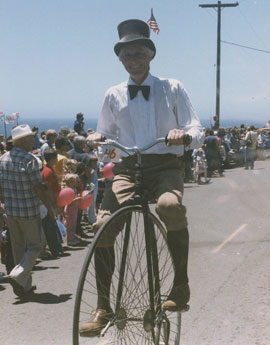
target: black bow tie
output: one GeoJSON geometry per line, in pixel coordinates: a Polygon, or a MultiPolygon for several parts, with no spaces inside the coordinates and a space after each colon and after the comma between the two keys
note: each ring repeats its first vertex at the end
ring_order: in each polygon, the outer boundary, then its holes
{"type": "Polygon", "coordinates": [[[150,86],[146,85],[128,85],[128,88],[130,95],[131,100],[136,97],[137,94],[140,89],[142,93],[146,101],[147,100],[149,99],[150,91],[150,86]]]}

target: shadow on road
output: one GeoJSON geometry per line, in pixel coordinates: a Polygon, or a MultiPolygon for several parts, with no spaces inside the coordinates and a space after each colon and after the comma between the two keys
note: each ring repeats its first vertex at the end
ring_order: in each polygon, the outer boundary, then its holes
{"type": "Polygon", "coordinates": [[[59,267],[55,266],[50,267],[42,266],[34,266],[32,270],[33,271],[41,271],[49,269],[59,269],[59,267]]]}
{"type": "Polygon", "coordinates": [[[66,302],[71,299],[72,294],[62,294],[58,296],[48,292],[47,293],[43,293],[37,294],[39,293],[33,293],[13,303],[15,305],[23,304],[26,303],[31,302],[43,304],[57,304],[66,302]]]}
{"type": "Polygon", "coordinates": [[[197,185],[194,184],[192,185],[184,185],[185,190],[186,189],[195,188],[201,187],[200,186],[196,184],[197,185]]]}
{"type": "Polygon", "coordinates": [[[82,246],[78,247],[65,247],[64,251],[65,250],[66,251],[77,251],[84,250],[86,246],[82,247],[82,246]]]}
{"type": "Polygon", "coordinates": [[[69,253],[64,253],[66,252],[62,253],[59,255],[61,257],[59,258],[71,256],[71,254],[69,253]]]}

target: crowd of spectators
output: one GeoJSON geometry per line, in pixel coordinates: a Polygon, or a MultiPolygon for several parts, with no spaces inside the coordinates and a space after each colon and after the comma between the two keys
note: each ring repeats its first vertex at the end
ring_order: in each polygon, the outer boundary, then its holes
{"type": "Polygon", "coordinates": [[[67,127],[61,127],[58,133],[53,129],[49,129],[38,135],[39,128],[35,126],[31,130],[28,125],[21,125],[13,128],[11,136],[5,142],[2,135],[0,139],[0,164],[1,174],[0,178],[1,194],[0,217],[0,238],[1,262],[5,265],[8,276],[4,277],[0,273],[1,283],[11,283],[15,295],[20,296],[34,289],[32,285],[31,272],[38,256],[42,260],[54,258],[63,254],[61,250],[55,252],[50,246],[47,235],[56,225],[59,229],[56,237],[58,241],[60,233],[61,249],[63,244],[70,247],[88,244],[89,232],[92,224],[96,221],[97,204],[95,200],[102,200],[103,186],[99,192],[98,183],[104,183],[102,175],[102,163],[99,157],[98,148],[91,147],[86,144],[87,133],[93,133],[92,128],[85,132],[83,128],[82,116],[81,112],[74,123],[74,130],[67,127]],[[65,189],[71,189],[74,193],[73,201],[65,205],[59,205],[58,200],[59,192],[65,189]],[[92,203],[87,209],[81,209],[78,203],[86,198],[81,193],[86,191],[92,195],[92,203]],[[14,227],[16,227],[17,238],[21,230],[21,239],[15,238],[14,227]],[[33,231],[32,238],[28,238],[30,225],[33,231]],[[29,219],[32,223],[24,223],[29,219]],[[18,241],[22,244],[17,245],[18,241]]]}
{"type": "MultiPolygon", "coordinates": [[[[198,150],[194,150],[191,154],[192,159],[187,162],[187,166],[190,166],[190,171],[193,171],[193,175],[188,173],[185,178],[185,182],[209,183],[211,177],[224,177],[224,170],[233,167],[242,167],[247,170],[250,169],[254,169],[254,162],[257,160],[264,160],[270,156],[270,128],[264,128],[256,129],[253,125],[246,127],[242,124],[240,127],[224,128],[220,128],[215,131],[209,128],[205,129],[205,138],[202,147],[198,150]],[[204,181],[199,177],[204,176],[204,181]]],[[[189,157],[187,154],[185,157],[189,157]]]]}
{"type": "MultiPolygon", "coordinates": [[[[104,163],[98,147],[89,146],[86,141],[87,134],[95,132],[91,128],[86,131],[84,127],[83,114],[78,112],[73,130],[67,127],[61,127],[58,133],[53,129],[49,129],[40,133],[38,127],[33,127],[32,131],[35,143],[27,155],[28,159],[31,160],[31,154],[37,161],[43,187],[43,192],[47,197],[54,212],[55,219],[61,226],[62,235],[66,233],[66,246],[78,246],[83,244],[88,237],[86,230],[81,224],[88,224],[87,230],[91,230],[91,225],[96,222],[96,215],[101,202],[107,179],[102,175],[104,163]],[[75,196],[72,202],[61,208],[57,203],[57,198],[61,190],[67,187],[72,189],[75,196]],[[82,193],[85,189],[90,191],[93,197],[93,202],[87,209],[82,210],[77,206],[82,198],[82,193]]],[[[212,129],[205,129],[205,138],[202,147],[197,150],[185,151],[185,182],[203,184],[209,183],[212,177],[225,177],[224,170],[231,165],[241,166],[246,169],[254,169],[254,160],[267,158],[270,151],[270,131],[262,129],[255,129],[253,125],[247,128],[242,127],[221,128],[216,131],[212,129]]],[[[6,266],[7,274],[12,271],[19,258],[14,261],[15,249],[9,234],[11,223],[6,221],[5,202],[2,192],[0,208],[0,234],[1,260],[6,266]]],[[[11,151],[14,147],[14,141],[10,140],[6,142],[0,133],[0,147],[1,155],[11,151]]],[[[42,245],[38,247],[40,259],[49,259],[51,255],[44,235],[42,245]]],[[[37,180],[39,175],[35,172],[37,180]]]]}

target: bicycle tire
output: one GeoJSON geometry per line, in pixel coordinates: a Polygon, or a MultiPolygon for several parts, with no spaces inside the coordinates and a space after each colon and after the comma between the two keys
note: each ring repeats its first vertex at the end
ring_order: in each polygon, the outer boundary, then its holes
{"type": "MultiPolygon", "coordinates": [[[[89,249],[83,265],[78,284],[75,301],[73,320],[73,345],[82,345],[86,344],[99,345],[145,345],[156,345],[155,334],[158,334],[158,345],[180,345],[181,313],[160,313],[160,306],[156,306],[157,313],[158,311],[161,318],[154,317],[159,320],[153,330],[147,322],[147,313],[149,313],[149,300],[145,242],[143,231],[136,231],[140,228],[143,229],[143,213],[142,206],[125,206],[113,214],[103,225],[97,233],[89,249]],[[121,301],[121,314],[118,315],[103,337],[87,338],[79,336],[79,326],[89,320],[90,312],[96,308],[96,302],[97,296],[95,279],[94,256],[94,252],[101,238],[111,225],[120,220],[127,219],[131,217],[130,237],[128,247],[128,253],[125,272],[123,281],[123,291],[121,301]]],[[[167,246],[166,231],[156,216],[149,212],[149,218],[154,226],[154,232],[156,238],[160,285],[160,302],[163,303],[166,299],[171,289],[174,275],[174,270],[170,254],[167,246]]],[[[117,289],[119,283],[119,274],[121,263],[121,255],[123,248],[125,229],[123,225],[115,241],[115,267],[111,289],[110,296],[111,306],[115,312],[117,289]]]]}

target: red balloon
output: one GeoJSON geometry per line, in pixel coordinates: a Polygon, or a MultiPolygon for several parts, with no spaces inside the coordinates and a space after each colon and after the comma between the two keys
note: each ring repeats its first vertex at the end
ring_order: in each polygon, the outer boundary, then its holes
{"type": "Polygon", "coordinates": [[[75,193],[72,188],[67,187],[62,189],[61,190],[57,197],[57,206],[61,207],[64,206],[68,205],[72,202],[75,197],[75,193]]]}
{"type": "Polygon", "coordinates": [[[81,197],[84,199],[78,201],[78,205],[79,209],[84,210],[88,208],[92,203],[93,202],[93,198],[94,198],[92,193],[89,193],[89,190],[86,190],[81,193],[81,197]]]}
{"type": "Polygon", "coordinates": [[[114,168],[115,164],[111,162],[109,163],[104,166],[103,173],[105,178],[113,178],[114,176],[114,174],[112,170],[114,168]]]}

